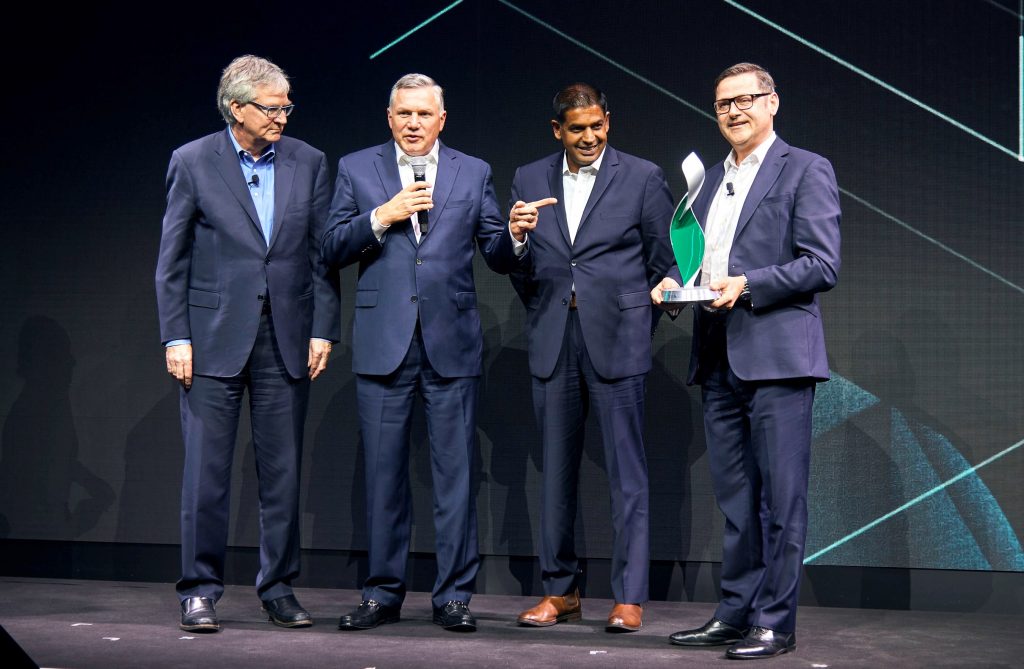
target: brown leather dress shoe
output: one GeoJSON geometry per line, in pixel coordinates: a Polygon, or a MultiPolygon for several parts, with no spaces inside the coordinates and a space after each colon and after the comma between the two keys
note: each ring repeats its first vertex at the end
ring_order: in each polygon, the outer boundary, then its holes
{"type": "Polygon", "coordinates": [[[582,615],[581,603],[578,589],[572,593],[562,596],[544,596],[538,605],[521,613],[516,620],[519,625],[540,627],[551,626],[561,622],[577,620],[581,619],[582,615]]]}
{"type": "Polygon", "coordinates": [[[642,626],[642,617],[643,613],[641,605],[616,603],[609,615],[607,620],[606,631],[611,632],[632,632],[640,630],[642,626]]]}

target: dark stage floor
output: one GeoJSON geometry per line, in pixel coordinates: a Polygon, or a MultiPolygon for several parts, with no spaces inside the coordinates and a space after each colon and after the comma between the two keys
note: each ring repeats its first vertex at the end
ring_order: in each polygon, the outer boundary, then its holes
{"type": "MultiPolygon", "coordinates": [[[[599,668],[736,666],[736,662],[724,659],[724,649],[690,650],[668,645],[667,636],[677,630],[702,624],[713,611],[713,605],[702,603],[655,602],[647,606],[644,630],[634,634],[607,634],[602,624],[612,602],[584,599],[584,620],[542,629],[516,627],[513,616],[535,602],[534,598],[478,595],[471,604],[481,626],[476,634],[453,634],[431,624],[429,595],[412,592],[403,606],[403,622],[364,632],[337,632],[336,617],[358,603],[357,591],[300,588],[296,593],[318,623],[305,630],[283,630],[262,619],[252,587],[230,586],[218,608],[224,630],[214,635],[189,635],[179,631],[177,605],[172,585],[97,581],[0,578],[0,624],[40,666],[57,668],[204,667],[223,669],[262,667],[414,668],[419,667],[586,667],[599,668]]],[[[1024,667],[1024,621],[1015,616],[803,607],[800,614],[797,652],[761,662],[757,666],[817,668],[830,667],[1024,667]]]]}

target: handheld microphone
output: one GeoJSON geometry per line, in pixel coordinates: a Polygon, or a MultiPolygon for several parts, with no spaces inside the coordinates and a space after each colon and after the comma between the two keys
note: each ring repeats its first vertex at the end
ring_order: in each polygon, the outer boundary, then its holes
{"type": "Polygon", "coordinates": [[[259,183],[260,181],[258,175],[254,172],[251,177],[251,180],[247,184],[255,187],[259,187],[259,183]]]}
{"type": "MultiPolygon", "coordinates": [[[[414,182],[426,182],[427,159],[423,155],[409,158],[409,163],[412,168],[414,176],[414,182]]],[[[421,237],[428,232],[428,211],[419,211],[417,214],[420,233],[421,237]]]]}
{"type": "Polygon", "coordinates": [[[735,193],[734,186],[732,182],[727,182],[726,185],[727,192],[727,196],[731,196],[735,195],[735,193]]]}

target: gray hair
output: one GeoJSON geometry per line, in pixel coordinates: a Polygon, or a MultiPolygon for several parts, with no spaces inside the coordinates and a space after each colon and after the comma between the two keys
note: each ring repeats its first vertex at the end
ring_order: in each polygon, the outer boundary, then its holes
{"type": "Polygon", "coordinates": [[[392,88],[390,93],[388,107],[393,108],[396,94],[399,89],[411,89],[428,87],[432,88],[439,107],[439,112],[444,112],[444,99],[443,90],[431,77],[421,74],[415,73],[411,73],[403,76],[396,81],[392,88]]]}
{"type": "Polygon", "coordinates": [[[223,71],[218,88],[217,96],[218,106],[223,117],[228,125],[237,124],[230,107],[233,100],[245,105],[255,100],[258,87],[264,86],[275,91],[290,92],[290,86],[287,76],[281,68],[268,60],[252,55],[244,55],[233,60],[223,71]]]}
{"type": "Polygon", "coordinates": [[[759,85],[763,88],[763,92],[775,92],[775,83],[772,77],[768,71],[762,67],[756,64],[747,62],[742,62],[727,68],[716,78],[713,90],[717,92],[717,88],[721,81],[727,78],[747,73],[754,73],[758,81],[759,85]]]}

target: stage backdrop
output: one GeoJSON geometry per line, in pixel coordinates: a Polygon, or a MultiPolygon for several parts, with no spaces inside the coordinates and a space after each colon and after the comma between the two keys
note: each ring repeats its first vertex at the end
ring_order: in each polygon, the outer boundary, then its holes
{"type": "MultiPolygon", "coordinates": [[[[549,125],[551,96],[566,84],[581,79],[605,89],[611,103],[611,145],[662,165],[676,197],[683,195],[680,161],[693,150],[710,166],[727,155],[711,111],[713,78],[726,66],[749,59],[772,71],[782,100],[776,130],[786,141],[830,158],[842,192],[843,265],[838,287],[822,299],[833,379],[818,387],[810,500],[809,564],[1022,571],[1024,412],[1022,408],[1024,297],[1024,164],[1021,153],[1021,11],[1018,0],[871,2],[651,1],[425,0],[385,3],[246,3],[242,6],[84,7],[7,25],[34,46],[4,56],[8,71],[3,148],[0,331],[0,538],[176,544],[182,449],[175,383],[166,375],[158,332],[153,281],[169,156],[174,147],[223,127],[214,102],[219,72],[234,56],[250,52],[269,57],[289,71],[297,107],[286,132],[324,150],[331,159],[389,138],[385,110],[390,84],[410,70],[431,74],[447,89],[448,121],[441,140],[491,163],[503,208],[515,167],[557,150],[549,125]]],[[[479,435],[478,501],[481,551],[490,555],[531,556],[537,552],[540,446],[531,407],[522,308],[506,278],[491,274],[481,262],[476,271],[487,348],[479,435]]],[[[690,317],[660,324],[647,389],[647,452],[651,476],[652,559],[675,561],[718,561],[721,527],[710,485],[698,392],[684,383],[691,338],[690,317]]],[[[307,426],[302,505],[305,548],[365,549],[363,459],[358,431],[350,345],[355,270],[343,271],[343,333],[325,377],[314,384],[307,426]]],[[[596,426],[591,420],[582,470],[577,538],[581,555],[608,558],[611,549],[608,498],[596,426]]],[[[237,449],[231,539],[234,546],[255,546],[258,523],[251,447],[244,429],[237,449]]],[[[428,455],[421,418],[412,445],[416,551],[434,552],[428,455]]]]}

